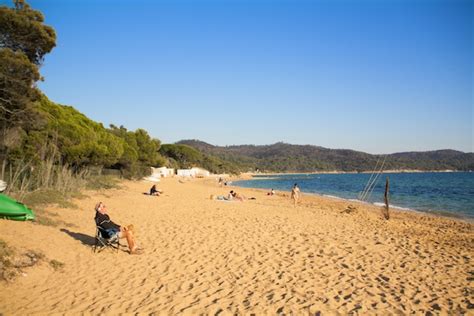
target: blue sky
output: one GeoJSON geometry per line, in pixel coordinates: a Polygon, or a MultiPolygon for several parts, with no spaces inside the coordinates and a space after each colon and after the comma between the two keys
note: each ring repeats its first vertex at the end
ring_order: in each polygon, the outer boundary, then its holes
{"type": "Polygon", "coordinates": [[[165,143],[186,139],[198,139],[217,145],[248,144],[269,144],[280,141],[296,144],[310,144],[333,148],[348,148],[373,153],[432,150],[448,148],[473,152],[473,1],[394,1],[187,1],[35,0],[28,3],[44,13],[48,24],[57,30],[57,47],[47,56],[41,71],[46,80],[39,85],[51,100],[74,107],[91,118],[105,124],[123,125],[131,130],[142,128],[165,143]]]}

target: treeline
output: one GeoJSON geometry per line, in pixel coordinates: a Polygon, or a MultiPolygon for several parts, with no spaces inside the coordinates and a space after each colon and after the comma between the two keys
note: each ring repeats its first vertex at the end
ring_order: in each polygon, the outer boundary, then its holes
{"type": "Polygon", "coordinates": [[[103,168],[114,168],[127,178],[139,177],[150,172],[149,166],[165,164],[166,160],[158,153],[160,145],[159,140],[153,139],[143,130],[131,131],[113,126],[106,128],[100,124],[91,120],[71,107],[58,105],[50,101],[37,87],[37,82],[43,80],[39,71],[45,57],[56,45],[56,34],[51,26],[45,25],[42,13],[33,9],[23,0],[14,0],[12,7],[0,6],[0,177],[8,183],[8,191],[21,194],[36,190],[55,190],[64,193],[77,191],[94,172],[98,173],[103,168]]]}
{"type": "Polygon", "coordinates": [[[85,169],[117,169],[125,178],[140,178],[150,173],[150,167],[168,166],[174,168],[181,168],[202,167],[214,173],[238,173],[239,169],[233,164],[214,156],[205,154],[198,150],[187,145],[175,144],[161,145],[160,140],[153,138],[144,130],[129,131],[125,127],[112,125],[108,128],[90,119],[72,107],[56,104],[43,95],[30,109],[35,112],[36,119],[33,124],[14,128],[9,130],[9,138],[17,140],[9,143],[4,152],[6,156],[4,160],[14,164],[24,164],[28,163],[35,166],[44,161],[53,160],[54,164],[66,165],[78,172],[85,169]]]}
{"type": "Polygon", "coordinates": [[[203,153],[197,149],[183,144],[166,144],[161,147],[160,152],[163,156],[167,158],[167,166],[174,168],[184,168],[201,167],[215,174],[227,173],[234,174],[239,173],[239,168],[234,164],[214,156],[203,153]]]}
{"type": "Polygon", "coordinates": [[[271,172],[306,172],[329,171],[371,171],[385,159],[384,170],[401,170],[405,169],[416,170],[474,170],[474,154],[450,150],[443,150],[424,152],[416,152],[398,153],[387,155],[374,155],[358,151],[339,149],[330,149],[322,147],[309,145],[293,145],[280,142],[272,145],[257,146],[251,145],[228,146],[224,147],[216,146],[197,140],[184,140],[177,143],[187,145],[195,148],[206,154],[214,156],[231,163],[240,171],[253,171],[257,170],[271,172]]]}
{"type": "Polygon", "coordinates": [[[166,160],[158,153],[160,146],[160,140],[152,139],[145,130],[128,131],[126,128],[113,126],[106,128],[101,124],[90,119],[70,106],[64,106],[53,103],[46,96],[42,96],[39,101],[34,104],[31,110],[35,112],[37,120],[28,126],[18,126],[8,131],[9,137],[18,140],[7,145],[5,152],[7,161],[11,163],[30,163],[34,166],[45,160],[53,159],[54,163],[67,165],[77,171],[90,167],[109,168],[119,169],[126,177],[139,177],[149,172],[149,166],[159,166],[165,164],[166,160]]]}
{"type": "Polygon", "coordinates": [[[226,172],[239,172],[232,164],[218,158],[204,154],[190,147],[182,145],[167,145],[162,148],[159,140],[151,137],[145,130],[128,131],[125,127],[112,125],[108,128],[90,119],[72,107],[60,105],[51,101],[37,88],[36,83],[43,79],[39,71],[45,57],[56,45],[56,34],[51,26],[45,25],[42,13],[33,9],[23,0],[14,0],[12,7],[0,6],[0,177],[23,189],[34,189],[48,187],[57,187],[67,182],[65,175],[84,175],[92,173],[99,173],[103,169],[114,169],[126,178],[139,178],[150,173],[150,167],[168,166],[177,168],[202,167],[215,173],[226,172]]]}

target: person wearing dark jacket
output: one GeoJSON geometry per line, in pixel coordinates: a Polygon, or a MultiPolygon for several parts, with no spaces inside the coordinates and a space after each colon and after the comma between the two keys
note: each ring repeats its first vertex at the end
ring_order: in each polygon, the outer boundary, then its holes
{"type": "Polygon", "coordinates": [[[156,188],[156,185],[154,185],[150,188],[150,192],[149,195],[152,195],[161,196],[159,195],[163,193],[163,191],[156,188]]]}
{"type": "Polygon", "coordinates": [[[131,254],[140,254],[140,248],[136,244],[133,234],[132,230],[126,227],[118,225],[112,221],[107,213],[107,208],[102,202],[98,202],[95,208],[96,211],[95,218],[96,225],[101,227],[102,229],[106,231],[109,236],[114,236],[112,235],[118,234],[119,238],[126,238],[129,248],[131,254]]]}

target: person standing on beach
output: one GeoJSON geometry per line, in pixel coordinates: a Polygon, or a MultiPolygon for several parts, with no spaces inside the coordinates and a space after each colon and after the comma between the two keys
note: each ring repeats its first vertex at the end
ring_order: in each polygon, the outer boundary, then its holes
{"type": "Polygon", "coordinates": [[[299,200],[300,196],[300,190],[297,184],[298,183],[295,183],[291,191],[291,199],[293,200],[294,204],[295,208],[299,200]]]}

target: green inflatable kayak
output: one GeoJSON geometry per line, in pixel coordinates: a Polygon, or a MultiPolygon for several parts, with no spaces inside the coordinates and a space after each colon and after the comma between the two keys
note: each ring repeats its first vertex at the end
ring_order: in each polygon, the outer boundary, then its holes
{"type": "Polygon", "coordinates": [[[35,217],[33,211],[28,208],[23,204],[3,194],[0,194],[0,218],[20,221],[33,220],[35,217]]]}

